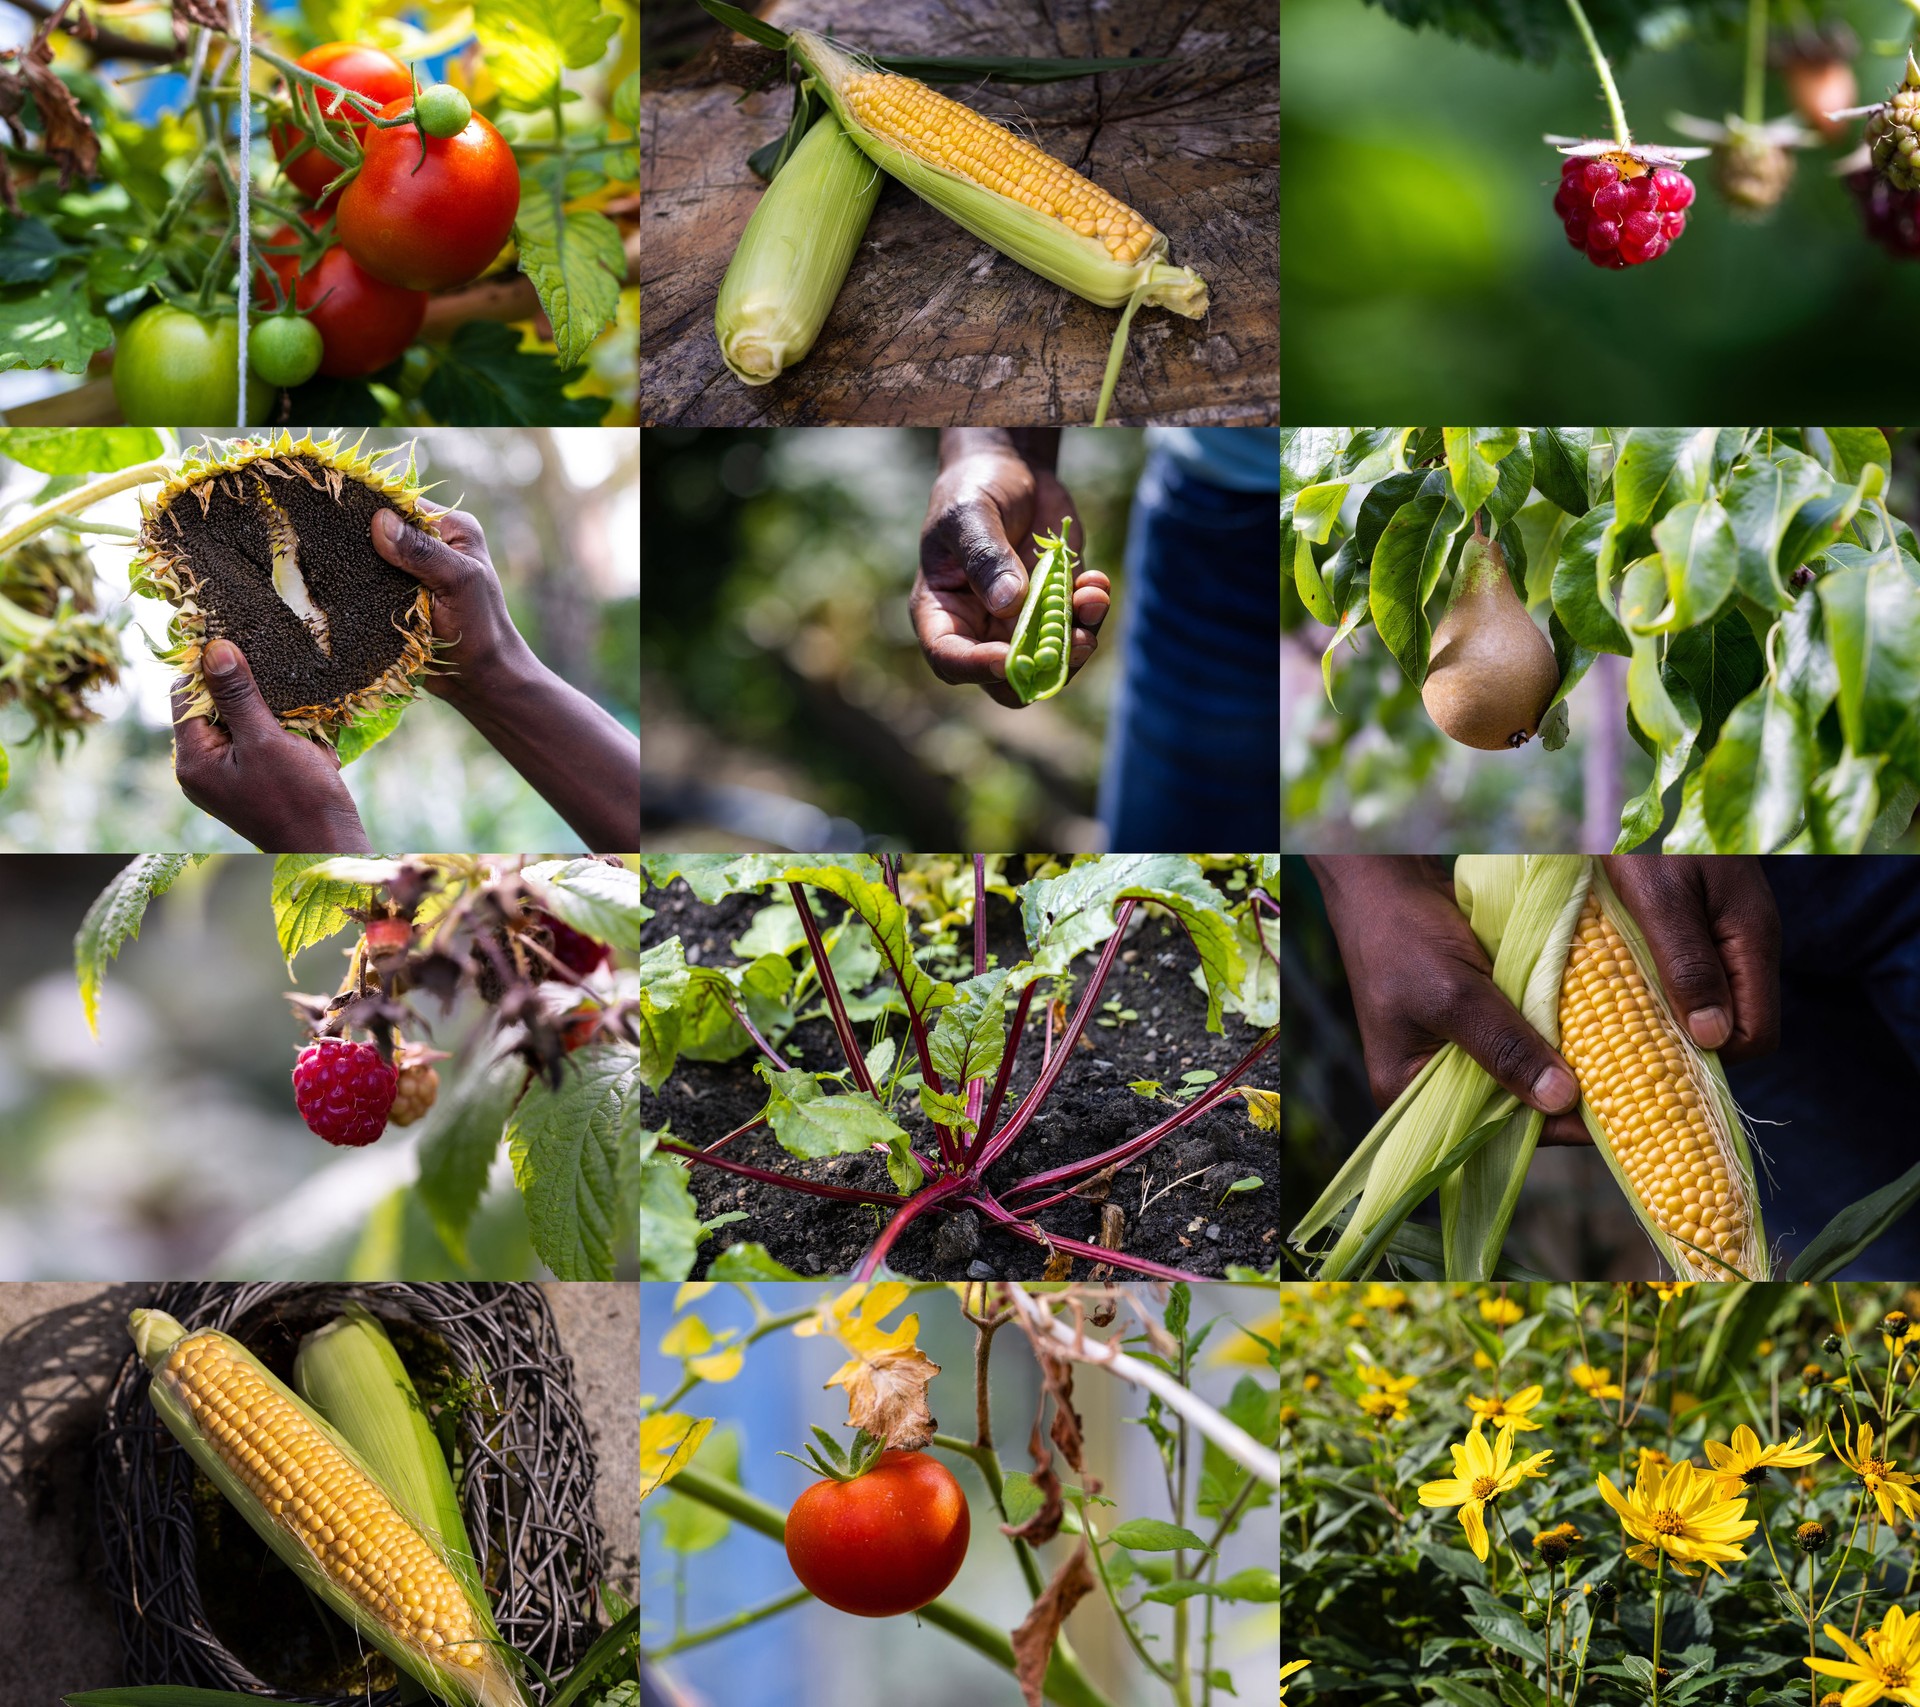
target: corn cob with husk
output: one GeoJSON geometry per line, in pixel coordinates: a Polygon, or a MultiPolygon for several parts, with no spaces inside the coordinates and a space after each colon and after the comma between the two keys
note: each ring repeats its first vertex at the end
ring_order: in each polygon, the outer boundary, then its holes
{"type": "Polygon", "coordinates": [[[715,303],[715,335],[729,370],[749,385],[767,384],[810,351],[840,290],[878,198],[882,175],[849,139],[829,109],[811,127],[762,193],[735,249],[715,303]]]}
{"type": "Polygon", "coordinates": [[[190,1332],[163,1311],[134,1310],[128,1322],[138,1353],[152,1372],[150,1398],[161,1419],[225,1496],[307,1587],[398,1667],[442,1700],[464,1707],[525,1707],[526,1703],[477,1582],[463,1577],[450,1550],[433,1539],[434,1519],[403,1508],[362,1456],[237,1341],[213,1329],[190,1332]]]}
{"type": "MultiPolygon", "coordinates": [[[[1746,1129],[1716,1056],[1694,1044],[1665,1001],[1648,943],[1597,861],[1580,856],[1464,856],[1456,864],[1456,896],[1494,966],[1494,981],[1542,1036],[1560,1048],[1580,1083],[1582,1120],[1659,1253],[1676,1275],[1692,1279],[1768,1278],[1768,1259],[1746,1129]]],[[[1454,1043],[1438,1051],[1365,1139],[1291,1236],[1297,1245],[1333,1224],[1343,1207],[1359,1201],[1316,1272],[1331,1279],[1369,1270],[1393,1233],[1426,1195],[1439,1192],[1445,1269],[1448,1278],[1487,1278],[1496,1261],[1545,1117],[1521,1104],[1454,1043]]]]}
{"type": "Polygon", "coordinates": [[[1207,312],[1207,285],[1196,273],[1167,263],[1168,239],[1139,213],[1024,138],[921,83],[844,52],[815,32],[797,29],[789,35],[789,49],[802,61],[851,140],[874,162],[964,228],[1029,269],[1100,306],[1126,308],[1114,338],[1095,414],[1095,425],[1104,422],[1132,314],[1144,303],[1198,319],[1207,312]]]}

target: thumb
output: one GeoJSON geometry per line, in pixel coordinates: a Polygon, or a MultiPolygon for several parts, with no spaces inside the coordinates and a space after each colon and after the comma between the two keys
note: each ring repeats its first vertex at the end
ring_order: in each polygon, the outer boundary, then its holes
{"type": "Polygon", "coordinates": [[[1503,1087],[1530,1106],[1551,1116],[1576,1107],[1580,1085],[1563,1059],[1547,1045],[1489,978],[1463,992],[1446,1033],[1503,1087]]]}
{"type": "Polygon", "coordinates": [[[395,511],[383,509],[374,514],[371,534],[376,551],[387,562],[411,575],[435,594],[453,594],[467,571],[467,560],[446,542],[404,522],[395,511]]]}
{"type": "Polygon", "coordinates": [[[208,690],[219,716],[232,729],[236,740],[251,740],[280,731],[280,725],[262,698],[243,653],[232,642],[222,638],[209,643],[202,655],[202,667],[208,690]]]}

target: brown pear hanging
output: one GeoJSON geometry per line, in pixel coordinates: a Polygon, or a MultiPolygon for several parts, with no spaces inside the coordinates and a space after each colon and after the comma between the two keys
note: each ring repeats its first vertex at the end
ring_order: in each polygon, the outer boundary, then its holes
{"type": "Polygon", "coordinates": [[[1445,613],[1435,633],[1421,699],[1436,726],[1458,743],[1485,750],[1519,748],[1532,738],[1560,682],[1553,650],[1512,588],[1502,547],[1475,534],[1466,544],[1445,613]]]}

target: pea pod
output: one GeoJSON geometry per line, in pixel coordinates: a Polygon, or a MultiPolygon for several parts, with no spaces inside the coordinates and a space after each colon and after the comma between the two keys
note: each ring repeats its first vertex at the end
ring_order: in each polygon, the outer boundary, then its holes
{"type": "Polygon", "coordinates": [[[1011,639],[1006,680],[1024,704],[1052,697],[1066,684],[1070,669],[1073,587],[1077,560],[1067,542],[1068,520],[1063,518],[1058,535],[1035,534],[1040,554],[1030,573],[1027,595],[1011,639]]]}

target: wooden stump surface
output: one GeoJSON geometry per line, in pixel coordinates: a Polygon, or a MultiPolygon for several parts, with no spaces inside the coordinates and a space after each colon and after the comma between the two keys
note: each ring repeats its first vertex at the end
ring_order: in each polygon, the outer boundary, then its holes
{"type": "MultiPolygon", "coordinates": [[[[713,46],[688,65],[647,79],[642,92],[642,422],[649,425],[1034,425],[1090,422],[1118,312],[1094,306],[1004,257],[889,178],[842,290],[813,350],[768,386],[745,386],[722,363],[712,325],[718,286],[762,187],[745,158],[785,130],[793,96],[783,82],[741,101],[741,80],[768,57],[715,26],[713,46]]],[[[1196,269],[1209,282],[1210,313],[1197,321],[1145,306],[1135,316],[1109,418],[1112,423],[1268,424],[1278,419],[1277,153],[1278,149],[1277,10],[1269,0],[969,0],[779,0],[759,10],[777,28],[831,28],[841,42],[876,53],[1166,57],[1166,63],[1049,84],[959,83],[940,89],[1023,133],[1139,211],[1169,236],[1171,262],[1196,269]]]]}

